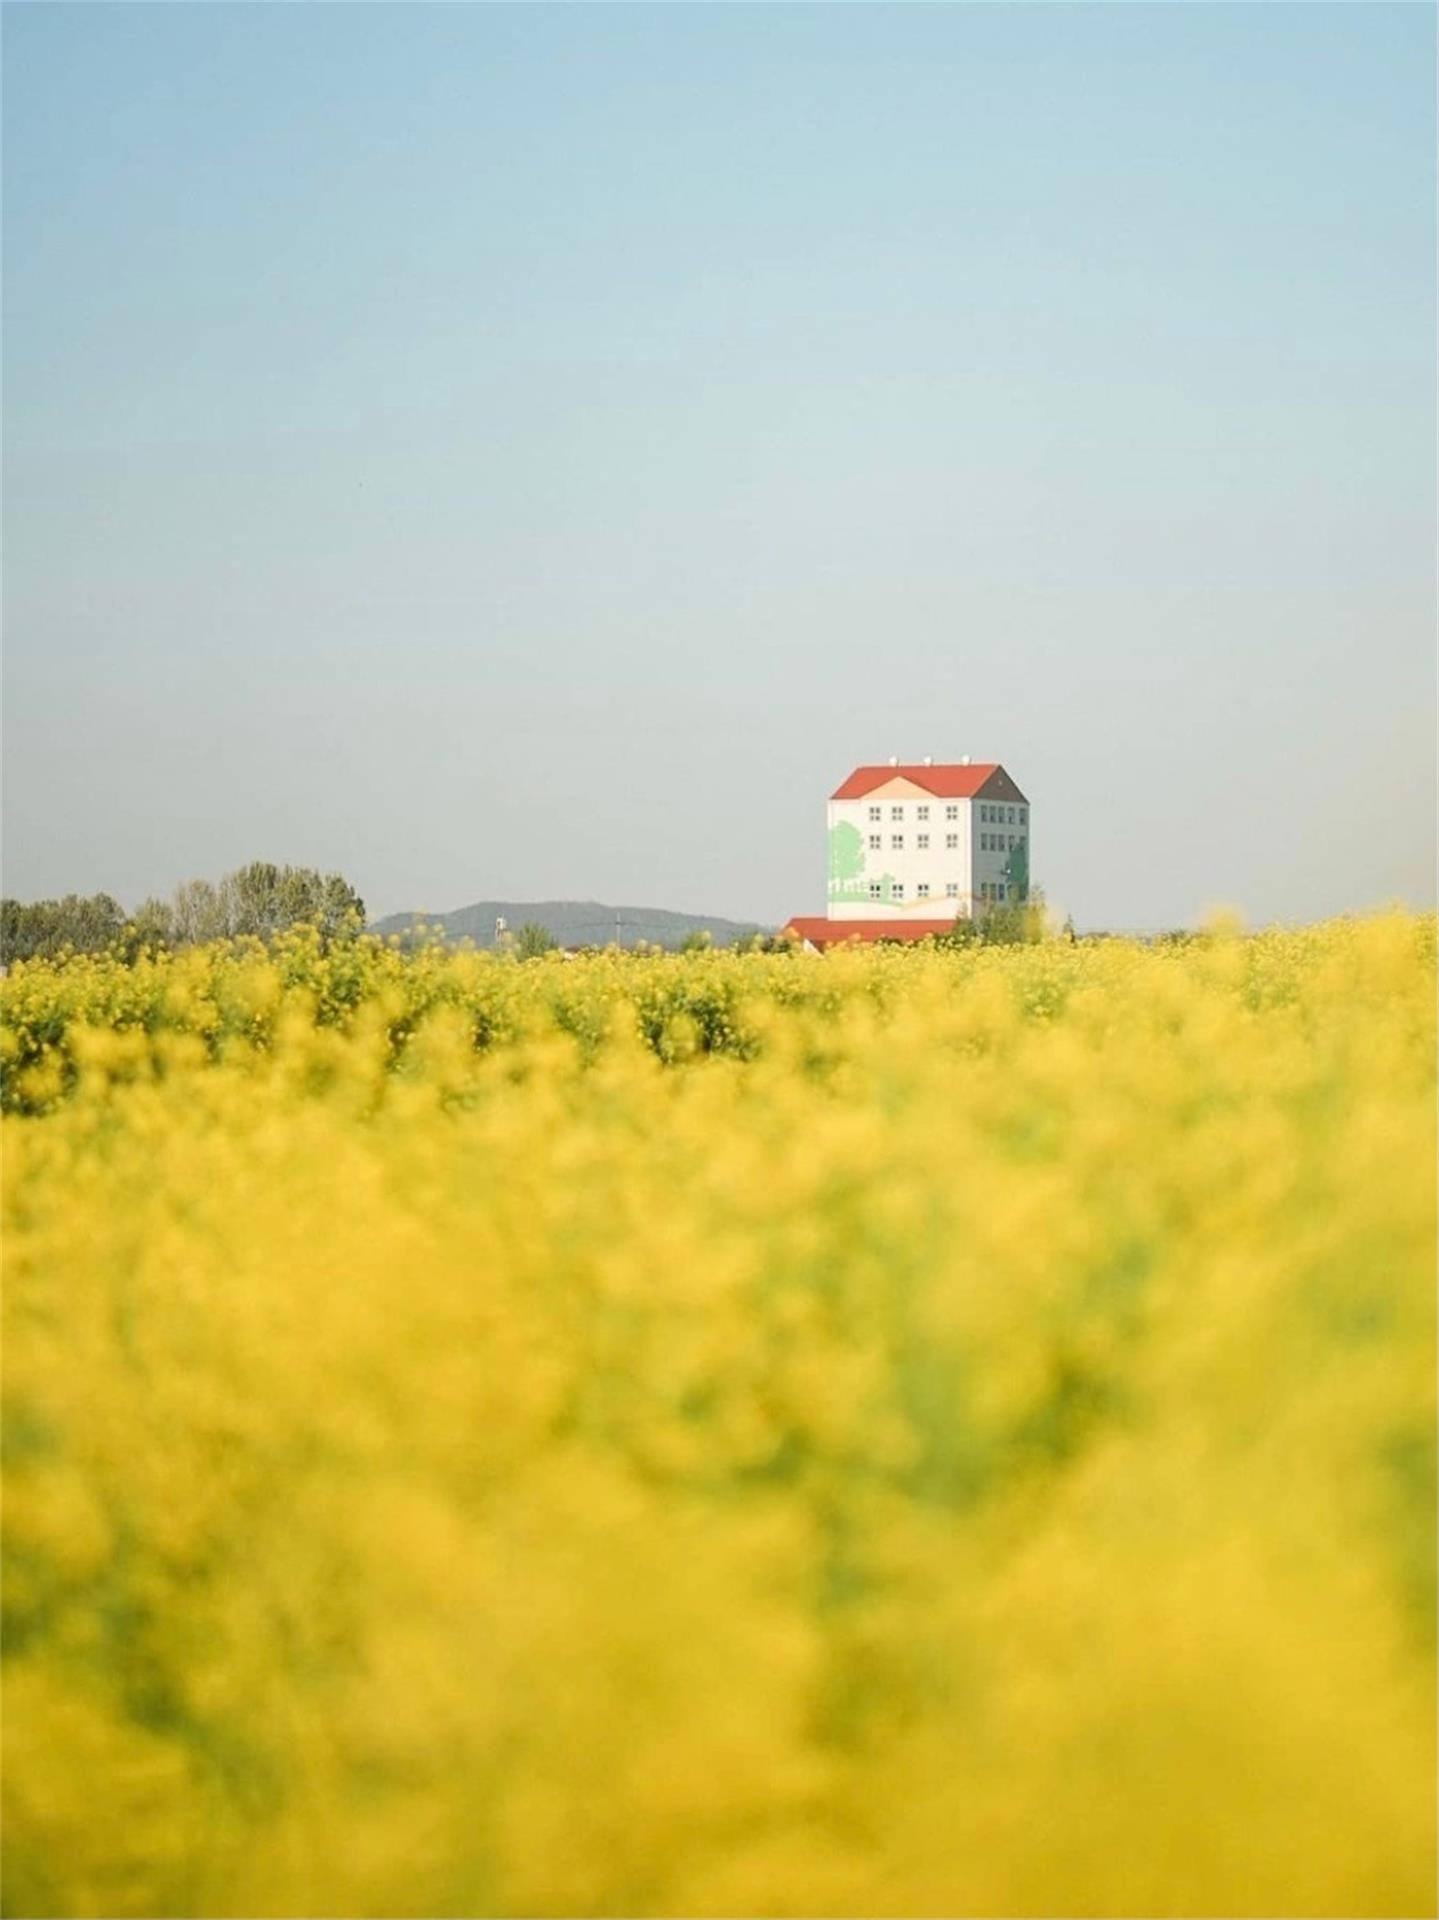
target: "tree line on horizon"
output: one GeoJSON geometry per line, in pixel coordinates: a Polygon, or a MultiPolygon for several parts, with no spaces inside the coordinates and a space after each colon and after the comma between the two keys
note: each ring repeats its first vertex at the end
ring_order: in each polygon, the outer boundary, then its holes
{"type": "MultiPolygon", "coordinates": [[[[108,892],[25,903],[12,898],[0,899],[0,962],[113,950],[131,961],[144,951],[164,947],[172,949],[249,936],[266,940],[296,925],[313,925],[326,941],[359,934],[365,927],[365,904],[354,886],[339,873],[323,874],[314,869],[254,860],[213,883],[199,878],[181,883],[167,899],[148,897],[129,915],[108,892]]],[[[959,920],[935,942],[944,947],[1023,944],[1041,937],[1039,907],[994,907],[972,920],[959,920]]],[[[531,920],[503,938],[501,950],[523,961],[558,949],[559,943],[545,926],[531,920]]],[[[796,943],[784,934],[749,931],[736,937],[729,950],[741,953],[788,952],[796,943]]],[[[707,930],[687,934],[677,950],[684,953],[709,951],[714,944],[707,930]]],[[[392,936],[405,948],[430,944],[436,935],[427,929],[409,936],[392,936]]]]}
{"type": "Polygon", "coordinates": [[[10,898],[0,900],[0,956],[6,964],[19,959],[56,957],[65,951],[93,952],[116,948],[130,957],[152,946],[182,947],[249,935],[265,939],[296,924],[314,925],[327,940],[364,929],[365,904],[352,884],[338,873],[324,874],[310,868],[254,860],[214,882],[198,878],[182,882],[167,899],[148,897],[129,915],[108,892],[26,903],[10,898]]]}

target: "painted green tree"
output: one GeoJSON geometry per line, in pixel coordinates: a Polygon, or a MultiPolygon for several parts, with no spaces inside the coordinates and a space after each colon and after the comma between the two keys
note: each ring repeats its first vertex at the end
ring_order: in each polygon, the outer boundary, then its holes
{"type": "Polygon", "coordinates": [[[1027,836],[1020,835],[1007,859],[1005,871],[1013,899],[1022,902],[1027,901],[1029,893],[1029,873],[1027,836]]]}
{"type": "Polygon", "coordinates": [[[858,829],[848,822],[841,822],[831,827],[828,837],[828,890],[831,898],[863,898],[858,888],[849,885],[862,874],[865,862],[863,839],[858,829]]]}

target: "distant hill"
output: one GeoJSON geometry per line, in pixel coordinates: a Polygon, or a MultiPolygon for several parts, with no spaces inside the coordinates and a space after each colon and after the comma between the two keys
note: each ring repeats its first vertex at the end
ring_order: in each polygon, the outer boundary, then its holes
{"type": "Polygon", "coordinates": [[[616,942],[629,948],[640,942],[676,949],[691,932],[707,931],[716,946],[728,945],[743,934],[770,930],[757,923],[650,908],[611,906],[591,901],[530,902],[482,901],[444,913],[395,913],[372,924],[370,931],[383,935],[409,932],[419,921],[432,928],[444,927],[447,942],[472,941],[477,948],[494,946],[496,918],[503,918],[512,934],[528,921],[543,926],[562,947],[601,946],[616,942]]]}

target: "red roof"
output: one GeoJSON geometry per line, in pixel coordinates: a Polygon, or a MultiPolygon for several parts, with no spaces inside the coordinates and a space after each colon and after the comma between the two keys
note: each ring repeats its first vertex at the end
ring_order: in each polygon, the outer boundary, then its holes
{"type": "Polygon", "coordinates": [[[849,941],[869,943],[882,939],[913,942],[955,931],[956,922],[953,918],[923,921],[911,920],[832,920],[826,917],[795,916],[787,922],[783,932],[791,933],[821,949],[849,941]]]}
{"type": "Polygon", "coordinates": [[[1009,796],[1022,798],[998,762],[948,765],[899,765],[865,766],[856,769],[830,797],[835,800],[859,799],[890,780],[902,777],[938,798],[974,798],[996,773],[1001,775],[1009,796]]]}

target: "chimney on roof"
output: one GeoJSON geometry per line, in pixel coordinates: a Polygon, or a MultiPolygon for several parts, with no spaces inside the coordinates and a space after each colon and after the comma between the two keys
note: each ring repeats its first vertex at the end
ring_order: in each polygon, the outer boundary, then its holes
{"type": "Polygon", "coordinates": [[[961,755],[960,764],[966,766],[971,765],[971,757],[967,754],[961,755]]]}

